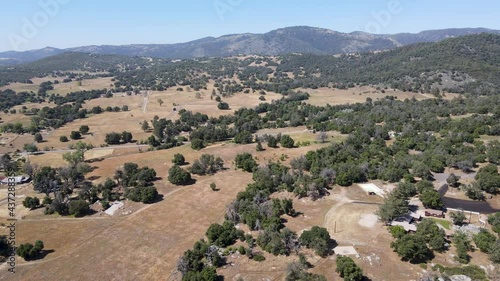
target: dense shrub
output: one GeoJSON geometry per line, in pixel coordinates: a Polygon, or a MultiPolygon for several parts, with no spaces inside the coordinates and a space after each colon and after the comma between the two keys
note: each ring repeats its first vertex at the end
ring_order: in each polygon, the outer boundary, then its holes
{"type": "Polygon", "coordinates": [[[238,154],[235,159],[235,163],[236,167],[248,172],[252,172],[255,167],[257,166],[257,162],[256,162],[251,154],[247,153],[242,153],[244,154],[238,154]]]}
{"type": "Polygon", "coordinates": [[[329,234],[326,228],[315,226],[310,230],[304,230],[300,237],[299,241],[308,248],[311,248],[315,250],[315,253],[322,257],[327,256],[329,252],[331,243],[331,239],[329,234]]]}
{"type": "Polygon", "coordinates": [[[179,185],[185,185],[190,183],[192,179],[191,178],[191,174],[187,171],[183,169],[176,165],[174,165],[169,171],[168,179],[172,184],[179,185]]]}

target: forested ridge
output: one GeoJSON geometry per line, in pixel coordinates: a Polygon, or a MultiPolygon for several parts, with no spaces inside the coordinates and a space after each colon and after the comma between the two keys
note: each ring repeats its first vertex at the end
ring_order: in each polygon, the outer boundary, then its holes
{"type": "Polygon", "coordinates": [[[437,43],[421,43],[407,46],[384,52],[372,53],[348,54],[338,57],[329,55],[297,54],[284,55],[276,57],[251,57],[241,60],[233,58],[203,58],[173,62],[135,57],[135,58],[111,55],[89,55],[77,53],[64,53],[29,64],[8,68],[0,68],[1,78],[0,83],[24,82],[32,77],[50,74],[63,76],[65,71],[80,69],[91,72],[102,71],[117,78],[116,86],[125,88],[138,87],[162,90],[174,86],[191,86],[196,90],[204,88],[209,79],[220,81],[233,78],[236,74],[240,81],[225,85],[229,92],[236,92],[244,88],[261,89],[282,93],[299,88],[337,87],[341,88],[352,87],[356,84],[396,88],[407,91],[430,93],[433,89],[476,94],[491,94],[500,84],[500,35],[488,34],[480,34],[447,39],[437,43]],[[286,73],[294,73],[292,78],[286,73]],[[442,81],[449,76],[449,81],[442,81]]]}

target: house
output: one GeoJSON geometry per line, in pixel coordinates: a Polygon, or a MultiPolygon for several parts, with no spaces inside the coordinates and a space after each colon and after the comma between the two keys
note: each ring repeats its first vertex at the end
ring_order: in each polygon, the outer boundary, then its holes
{"type": "Polygon", "coordinates": [[[444,218],[445,216],[443,211],[439,210],[430,209],[426,209],[425,212],[425,216],[428,217],[435,217],[444,218]]]}
{"type": "Polygon", "coordinates": [[[9,178],[8,177],[4,178],[0,181],[0,184],[5,185],[6,185],[10,182],[13,182],[16,184],[22,184],[30,182],[31,178],[28,176],[17,176],[15,177],[11,177],[15,180],[10,180],[9,182],[9,178]]]}

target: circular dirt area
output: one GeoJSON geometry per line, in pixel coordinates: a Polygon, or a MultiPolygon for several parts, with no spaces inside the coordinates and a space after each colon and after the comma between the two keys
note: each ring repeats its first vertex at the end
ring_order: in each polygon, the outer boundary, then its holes
{"type": "Polygon", "coordinates": [[[359,218],[358,224],[363,227],[370,228],[374,227],[378,220],[377,216],[373,214],[362,214],[360,220],[359,218]]]}

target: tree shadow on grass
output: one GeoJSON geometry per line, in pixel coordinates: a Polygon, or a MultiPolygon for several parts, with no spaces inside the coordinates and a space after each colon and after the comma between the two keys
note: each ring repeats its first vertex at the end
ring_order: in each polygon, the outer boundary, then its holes
{"type": "Polygon", "coordinates": [[[338,244],[334,239],[330,239],[327,243],[328,251],[328,255],[330,255],[334,254],[334,247],[335,249],[338,245],[338,244]]]}
{"type": "Polygon", "coordinates": [[[164,195],[162,194],[158,194],[155,199],[152,202],[148,203],[144,203],[148,205],[149,205],[158,203],[164,200],[164,195]]]}
{"type": "Polygon", "coordinates": [[[103,157],[99,158],[95,158],[83,161],[86,163],[91,163],[100,162],[104,160],[106,158],[102,158],[103,157]]]}
{"type": "Polygon", "coordinates": [[[38,260],[39,259],[43,259],[48,255],[55,252],[55,250],[51,249],[49,250],[42,250],[39,255],[38,255],[36,259],[38,260]]]}
{"type": "Polygon", "coordinates": [[[299,211],[295,211],[291,217],[294,218],[298,217],[302,215],[304,215],[304,213],[299,211]]]}
{"type": "Polygon", "coordinates": [[[87,179],[90,181],[94,181],[102,177],[100,176],[92,176],[87,179]]]}
{"type": "Polygon", "coordinates": [[[188,186],[196,184],[197,180],[192,178],[192,179],[188,181],[185,183],[178,185],[181,186],[188,186]]]}

